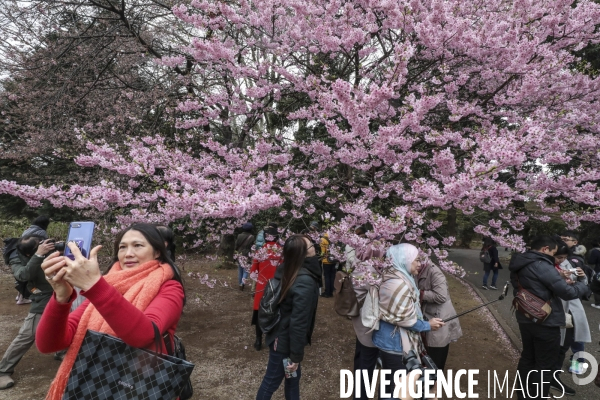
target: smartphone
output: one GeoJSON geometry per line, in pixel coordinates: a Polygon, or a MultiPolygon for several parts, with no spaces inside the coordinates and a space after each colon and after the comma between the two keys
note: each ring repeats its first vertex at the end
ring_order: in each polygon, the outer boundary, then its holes
{"type": "Polygon", "coordinates": [[[285,377],[288,378],[297,377],[297,371],[291,372],[289,372],[287,368],[292,362],[290,358],[286,358],[284,359],[283,360],[283,364],[285,373],[285,377]]]}
{"type": "MultiPolygon", "coordinates": [[[[72,222],[70,223],[68,235],[66,243],[73,241],[78,247],[84,257],[89,258],[89,254],[91,249],[91,244],[95,226],[94,222],[88,222],[72,222]]],[[[72,259],[75,259],[71,251],[68,247],[65,247],[64,255],[72,259]]]]}

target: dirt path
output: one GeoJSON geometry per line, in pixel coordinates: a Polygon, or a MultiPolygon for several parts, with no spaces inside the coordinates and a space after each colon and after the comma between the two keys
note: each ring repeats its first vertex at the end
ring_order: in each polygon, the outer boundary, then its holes
{"type": "MultiPolygon", "coordinates": [[[[254,329],[250,325],[252,302],[249,292],[220,287],[211,289],[188,277],[186,285],[188,300],[178,331],[186,346],[189,359],[197,364],[192,377],[196,393],[194,399],[253,399],[262,379],[268,361],[268,350],[257,352],[253,349],[254,329]]],[[[310,400],[328,400],[339,399],[340,381],[340,369],[352,369],[355,338],[351,322],[337,315],[332,309],[333,299],[320,299],[316,327],[313,337],[313,345],[306,348],[301,385],[302,398],[310,400]]],[[[517,359],[516,351],[490,322],[488,312],[479,311],[460,318],[464,335],[458,342],[451,345],[447,369],[479,369],[479,385],[475,388],[480,398],[487,398],[487,370],[495,370],[503,374],[507,369],[512,383],[517,359]]],[[[33,347],[20,362],[13,377],[16,383],[12,389],[0,391],[0,400],[42,400],[59,365],[50,355],[42,355],[33,347]]],[[[0,277],[0,322],[3,333],[0,337],[0,351],[4,352],[16,334],[27,312],[27,306],[16,306],[14,300],[15,293],[10,275],[2,273],[0,277]]],[[[450,292],[457,312],[479,305],[468,288],[456,279],[449,279],[450,292]]],[[[187,261],[186,271],[195,271],[232,282],[236,279],[237,270],[216,270],[206,263],[187,261]]],[[[284,399],[281,388],[273,399],[284,399]]]]}

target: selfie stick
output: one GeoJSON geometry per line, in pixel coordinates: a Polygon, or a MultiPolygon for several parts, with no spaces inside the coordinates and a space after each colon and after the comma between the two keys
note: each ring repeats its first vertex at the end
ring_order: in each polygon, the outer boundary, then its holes
{"type": "Polygon", "coordinates": [[[468,310],[456,315],[449,318],[443,320],[443,322],[447,322],[464,315],[471,312],[488,305],[504,299],[506,296],[508,292],[509,287],[509,283],[508,280],[504,287],[501,294],[497,300],[494,300],[476,307],[472,309],[468,310]]]}

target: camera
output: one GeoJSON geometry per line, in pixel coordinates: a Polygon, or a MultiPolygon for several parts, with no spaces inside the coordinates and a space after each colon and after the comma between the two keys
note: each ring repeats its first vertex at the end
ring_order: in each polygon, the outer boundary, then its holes
{"type": "MultiPolygon", "coordinates": [[[[437,371],[438,369],[435,363],[431,357],[426,354],[421,354],[421,361],[419,361],[417,354],[414,350],[410,350],[403,358],[403,361],[406,367],[407,373],[409,375],[412,371],[421,370],[421,375],[417,381],[420,381],[423,388],[423,398],[425,398],[425,389],[424,380],[426,370],[430,370],[437,371]]],[[[433,373],[430,377],[430,381],[437,381],[437,375],[433,373]]]]}
{"type": "Polygon", "coordinates": [[[54,244],[55,250],[61,252],[61,253],[64,252],[66,246],[64,241],[58,241],[58,242],[53,239],[47,239],[46,242],[54,244]]]}

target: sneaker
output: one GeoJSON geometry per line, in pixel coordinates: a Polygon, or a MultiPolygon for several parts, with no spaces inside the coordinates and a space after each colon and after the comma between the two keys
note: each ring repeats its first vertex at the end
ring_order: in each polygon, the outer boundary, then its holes
{"type": "Polygon", "coordinates": [[[584,365],[584,362],[580,362],[579,360],[572,360],[570,365],[569,370],[570,373],[574,373],[578,375],[585,374],[585,373],[587,369],[584,365]]]}
{"type": "Polygon", "coordinates": [[[13,386],[14,386],[14,382],[10,376],[8,375],[2,375],[4,376],[0,376],[0,390],[7,389],[13,386]]]}
{"type": "Polygon", "coordinates": [[[600,309],[600,305],[595,304],[591,304],[591,307],[598,309],[600,309]]]}
{"type": "Polygon", "coordinates": [[[577,372],[581,370],[580,369],[579,362],[576,360],[571,360],[571,362],[568,371],[570,373],[580,374],[582,372],[577,372]]]}
{"type": "Polygon", "coordinates": [[[32,301],[29,299],[22,298],[15,303],[18,305],[23,305],[30,304],[32,301]]]}
{"type": "Polygon", "coordinates": [[[482,285],[482,287],[484,290],[488,290],[488,289],[487,285],[482,285]]]}
{"type": "Polygon", "coordinates": [[[491,289],[496,290],[497,290],[497,286],[496,288],[493,284],[492,286],[490,286],[491,289]]]}
{"type": "Polygon", "coordinates": [[[574,396],[576,393],[576,391],[570,387],[566,385],[560,380],[560,376],[555,376],[557,377],[553,380],[552,380],[550,384],[550,388],[558,391],[567,396],[574,396]]]}

